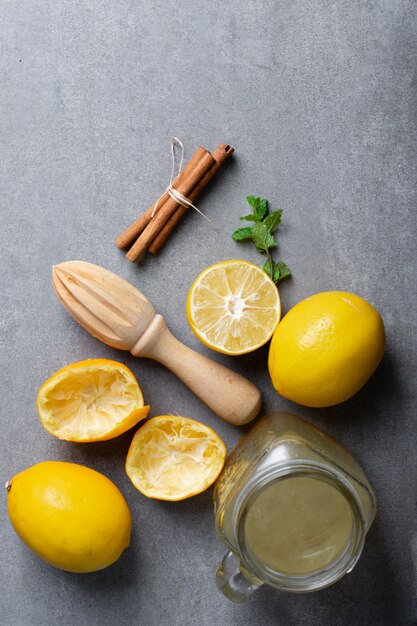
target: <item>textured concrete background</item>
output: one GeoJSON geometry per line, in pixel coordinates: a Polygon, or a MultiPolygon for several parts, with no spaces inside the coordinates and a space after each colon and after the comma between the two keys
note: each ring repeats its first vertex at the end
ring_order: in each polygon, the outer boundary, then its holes
{"type": "Polygon", "coordinates": [[[415,414],[416,250],[415,204],[416,186],[416,3],[411,0],[322,0],[233,2],[98,0],[2,0],[0,7],[1,85],[1,369],[1,481],[36,462],[50,458],[87,464],[111,477],[125,494],[134,515],[133,544],[116,565],[100,573],[80,577],[56,570],[38,560],[19,542],[7,520],[5,493],[0,501],[1,623],[7,626],[101,625],[192,626],[196,625],[374,626],[411,624],[415,585],[411,546],[416,514],[417,431],[415,414]],[[228,602],[215,589],[214,572],[224,550],[214,533],[211,491],[177,505],[147,500],[134,490],[122,468],[132,432],[104,444],[74,445],[56,440],[41,429],[35,409],[35,395],[43,380],[69,361],[101,356],[123,360],[135,371],[153,415],[175,411],[207,422],[219,432],[231,450],[240,436],[240,431],[215,417],[163,367],[105,347],[76,325],[58,303],[51,288],[51,264],[77,258],[104,265],[135,283],[149,296],[181,340],[208,354],[191,333],[183,314],[187,290],[198,272],[212,262],[237,256],[260,262],[255,251],[230,239],[249,193],[263,195],[285,210],[279,250],[295,277],[281,288],[284,310],[317,290],[350,289],[370,300],[382,313],[387,328],[387,351],[381,366],[367,386],[352,400],[334,409],[311,411],[280,399],[271,388],[266,367],[267,349],[241,359],[214,356],[252,378],[263,389],[264,409],[291,409],[338,437],[359,457],[378,495],[379,513],[355,571],[329,590],[298,597],[263,588],[243,607],[228,602]],[[133,267],[116,248],[112,239],[162,191],[170,171],[169,140],[176,134],[186,143],[188,158],[200,142],[209,148],[224,140],[236,146],[236,157],[202,198],[199,205],[217,223],[217,232],[196,214],[189,215],[160,257],[133,267]]]}

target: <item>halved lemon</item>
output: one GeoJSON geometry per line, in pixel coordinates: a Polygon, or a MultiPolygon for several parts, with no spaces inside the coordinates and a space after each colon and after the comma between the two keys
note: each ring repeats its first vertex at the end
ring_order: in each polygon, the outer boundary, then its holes
{"type": "Polygon", "coordinates": [[[107,440],[122,434],[146,417],[150,407],[144,405],[144,399],[138,383],[132,372],[122,363],[105,359],[92,359],[69,364],[58,371],[43,384],[38,393],[37,400],[38,413],[42,424],[46,430],[57,438],[69,441],[88,442],[107,440]]]}
{"type": "Polygon", "coordinates": [[[187,319],[195,335],[206,345],[214,350],[225,354],[238,355],[254,351],[266,343],[271,337],[278,324],[281,313],[280,299],[277,287],[265,272],[259,267],[246,261],[238,260],[231,260],[218,263],[207,268],[196,278],[189,292],[187,302],[187,319]]]}
{"type": "Polygon", "coordinates": [[[212,429],[201,423],[192,419],[179,416],[164,415],[150,419],[138,430],[133,439],[126,460],[126,472],[133,484],[141,493],[150,498],[169,501],[178,501],[195,495],[205,490],[216,480],[224,465],[226,454],[226,446],[220,438],[212,429]]]}

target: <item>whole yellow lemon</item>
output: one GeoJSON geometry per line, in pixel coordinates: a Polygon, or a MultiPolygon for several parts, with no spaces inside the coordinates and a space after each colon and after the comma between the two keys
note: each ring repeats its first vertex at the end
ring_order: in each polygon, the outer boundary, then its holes
{"type": "Polygon", "coordinates": [[[381,316],[366,300],[352,293],[333,291],[319,293],[300,302],[287,313],[278,326],[271,341],[268,365],[273,385],[280,395],[297,403],[311,407],[327,407],[343,402],[355,394],[368,380],[380,362],[384,351],[385,338],[383,322],[381,316]]]}
{"type": "Polygon", "coordinates": [[[7,484],[9,517],[16,532],[25,544],[44,560],[55,567],[72,572],[80,573],[97,571],[110,565],[116,561],[130,542],[131,524],[131,516],[127,503],[119,490],[108,478],[89,468],[76,464],[64,462],[47,461],[35,465],[16,475],[7,484]]]}

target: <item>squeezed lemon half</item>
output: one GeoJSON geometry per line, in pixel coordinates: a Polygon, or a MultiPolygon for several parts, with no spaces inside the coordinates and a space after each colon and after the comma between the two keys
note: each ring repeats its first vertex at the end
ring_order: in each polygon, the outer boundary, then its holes
{"type": "Polygon", "coordinates": [[[164,415],[150,419],[138,430],[133,439],[126,460],[126,472],[135,487],[146,496],[151,498],[170,501],[178,501],[195,495],[205,490],[216,480],[224,465],[226,454],[226,446],[220,438],[211,428],[192,419],[179,416],[164,415]]]}
{"type": "Polygon", "coordinates": [[[189,292],[187,302],[187,318],[193,332],[205,345],[221,353],[233,355],[244,354],[255,350],[265,344],[271,337],[279,322],[281,311],[279,294],[276,286],[266,273],[259,267],[246,261],[232,260],[218,263],[207,268],[197,277],[189,292]]]}
{"type": "Polygon", "coordinates": [[[125,432],[147,416],[150,406],[144,406],[144,399],[138,383],[132,372],[122,363],[105,359],[91,359],[68,365],[58,371],[43,384],[38,393],[37,406],[41,423],[48,432],[60,439],[79,442],[90,442],[111,439],[125,432]]]}

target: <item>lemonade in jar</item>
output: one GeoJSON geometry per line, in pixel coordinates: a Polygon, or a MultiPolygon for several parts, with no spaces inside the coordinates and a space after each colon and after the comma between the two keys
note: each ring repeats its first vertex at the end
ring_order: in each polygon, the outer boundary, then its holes
{"type": "Polygon", "coordinates": [[[263,417],[241,440],[225,466],[215,488],[215,516],[218,535],[229,550],[220,564],[217,573],[217,584],[226,596],[237,602],[242,602],[263,583],[291,592],[307,592],[321,589],[333,583],[352,570],[362,551],[366,534],[376,514],[376,500],[373,490],[356,459],[338,442],[303,419],[288,413],[272,413],[263,417]]]}

